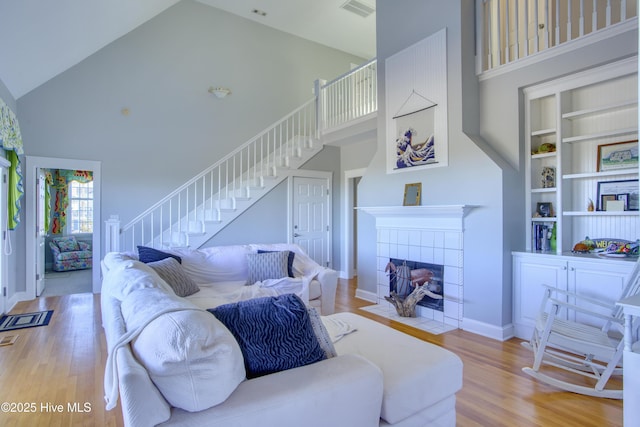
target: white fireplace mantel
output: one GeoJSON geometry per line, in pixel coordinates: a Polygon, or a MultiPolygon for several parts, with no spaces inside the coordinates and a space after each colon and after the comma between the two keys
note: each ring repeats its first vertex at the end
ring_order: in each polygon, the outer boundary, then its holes
{"type": "Polygon", "coordinates": [[[425,307],[419,307],[419,316],[430,320],[434,320],[455,328],[460,327],[463,318],[464,246],[464,218],[475,205],[439,205],[423,206],[397,206],[361,207],[355,208],[375,217],[377,235],[376,239],[377,249],[377,304],[385,309],[394,310],[385,298],[389,293],[389,277],[385,270],[390,258],[395,258],[444,266],[444,312],[425,307]]]}
{"type": "Polygon", "coordinates": [[[454,230],[459,231],[463,231],[463,220],[465,216],[473,207],[469,205],[436,205],[432,206],[392,206],[370,207],[357,207],[356,209],[374,216],[376,220],[376,228],[425,229],[454,230]]]}

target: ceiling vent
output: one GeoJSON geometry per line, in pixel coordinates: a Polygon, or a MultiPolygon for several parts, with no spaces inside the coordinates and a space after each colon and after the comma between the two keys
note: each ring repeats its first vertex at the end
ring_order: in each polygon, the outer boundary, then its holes
{"type": "Polygon", "coordinates": [[[349,0],[340,7],[346,10],[365,18],[369,16],[375,12],[375,7],[369,5],[361,1],[357,0],[349,0]]]}

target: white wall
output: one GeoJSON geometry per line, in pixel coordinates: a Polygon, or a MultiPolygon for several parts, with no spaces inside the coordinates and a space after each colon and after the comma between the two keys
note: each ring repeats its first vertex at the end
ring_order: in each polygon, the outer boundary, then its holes
{"type": "Polygon", "coordinates": [[[103,184],[103,217],[118,213],[124,224],[175,188],[312,97],[313,81],[319,78],[330,79],[349,70],[351,63],[359,63],[365,60],[290,35],[190,0],[180,2],[65,72],[17,100],[27,155],[95,160],[101,160],[103,184]],[[224,99],[217,99],[206,91],[211,85],[229,87],[233,93],[224,99]],[[129,115],[120,114],[123,108],[129,108],[129,115]]]}

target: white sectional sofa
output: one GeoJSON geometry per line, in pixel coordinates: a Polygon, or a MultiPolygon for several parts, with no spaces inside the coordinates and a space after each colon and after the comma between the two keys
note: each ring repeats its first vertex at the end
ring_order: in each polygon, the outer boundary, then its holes
{"type": "MultiPolygon", "coordinates": [[[[164,280],[156,268],[123,254],[109,253],[103,261],[102,316],[109,352],[105,377],[105,390],[108,410],[120,400],[125,426],[296,426],[455,426],[455,394],[462,386],[462,362],[454,353],[414,338],[371,320],[351,313],[338,313],[320,317],[325,332],[331,339],[335,356],[302,366],[246,380],[243,353],[231,332],[206,309],[232,305],[238,300],[290,292],[299,294],[302,306],[308,290],[311,306],[317,299],[323,312],[334,311],[335,281],[331,298],[323,281],[333,273],[317,267],[304,270],[306,261],[300,248],[283,245],[260,246],[262,250],[275,251],[294,250],[301,254],[296,269],[306,275],[304,280],[265,281],[256,285],[238,285],[237,275],[249,274],[236,259],[225,264],[217,285],[204,286],[201,279],[214,277],[205,260],[221,259],[233,253],[247,255],[236,246],[232,247],[236,252],[210,248],[200,252],[173,252],[183,261],[178,273],[189,275],[201,289],[188,297],[178,297],[173,277],[163,274],[164,280]],[[304,287],[317,279],[322,293],[318,298],[310,298],[311,290],[304,287]]],[[[258,250],[258,246],[250,245],[251,253],[258,250]]],[[[172,266],[179,264],[169,259],[172,266]]]]}
{"type": "Polygon", "coordinates": [[[211,298],[220,299],[221,289],[228,293],[236,292],[244,286],[249,278],[249,267],[246,256],[257,252],[284,251],[290,251],[296,254],[293,259],[292,272],[295,280],[284,283],[268,284],[274,286],[291,286],[295,291],[304,287],[304,298],[323,315],[333,314],[335,307],[335,300],[338,274],[335,270],[318,265],[297,244],[257,244],[218,246],[199,249],[176,249],[168,251],[181,257],[183,269],[199,284],[207,284],[216,286],[201,286],[201,291],[190,297],[196,305],[201,306],[213,307],[214,301],[207,300],[211,298]]]}

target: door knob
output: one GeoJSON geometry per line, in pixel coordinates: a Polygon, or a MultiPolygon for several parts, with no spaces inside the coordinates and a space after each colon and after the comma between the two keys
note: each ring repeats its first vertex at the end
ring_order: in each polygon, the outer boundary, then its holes
{"type": "Polygon", "coordinates": [[[297,233],[293,233],[295,234],[292,236],[296,237],[300,237],[301,235],[297,233]]]}

